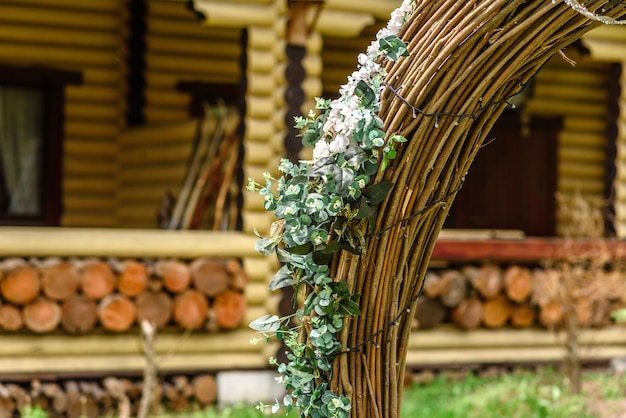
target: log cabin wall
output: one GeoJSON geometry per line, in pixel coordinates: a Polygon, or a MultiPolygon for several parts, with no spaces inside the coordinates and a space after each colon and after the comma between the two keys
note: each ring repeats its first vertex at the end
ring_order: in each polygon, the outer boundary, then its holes
{"type": "Polygon", "coordinates": [[[606,63],[611,63],[615,66],[621,67],[620,75],[614,81],[614,91],[617,108],[617,120],[616,145],[615,176],[612,186],[613,200],[615,211],[615,218],[614,223],[617,236],[621,238],[626,237],[626,122],[626,78],[624,72],[624,63],[626,63],[626,28],[620,27],[607,27],[601,26],[588,34],[584,39],[584,45],[589,49],[594,60],[606,63]]]}
{"type": "MultiPolygon", "coordinates": [[[[282,0],[270,0],[252,1],[245,4],[203,0],[194,2],[195,10],[203,14],[203,29],[220,30],[244,30],[246,34],[245,52],[246,72],[244,76],[246,85],[245,94],[245,113],[243,119],[245,128],[243,142],[245,150],[243,160],[243,179],[251,178],[263,182],[263,173],[268,171],[278,176],[277,169],[280,158],[285,155],[284,140],[287,130],[285,124],[285,77],[286,57],[285,52],[286,2],[282,0]]],[[[267,285],[272,279],[278,267],[278,261],[273,257],[247,257],[243,259],[244,270],[250,279],[244,291],[248,306],[246,318],[257,318],[265,314],[278,312],[279,294],[270,292],[267,285]]],[[[254,229],[266,237],[274,219],[272,214],[264,210],[263,197],[257,193],[244,192],[242,209],[243,233],[254,238],[254,229]]]]}
{"type": "Polygon", "coordinates": [[[181,91],[179,83],[201,83],[235,85],[241,82],[242,32],[241,28],[218,28],[202,27],[193,11],[187,8],[185,3],[162,0],[146,0],[145,42],[143,78],[145,85],[142,108],[138,109],[144,122],[142,126],[132,127],[119,137],[119,163],[117,197],[117,226],[125,228],[157,228],[157,214],[168,192],[176,199],[184,180],[199,120],[192,117],[192,92],[181,91]]]}
{"type": "Polygon", "coordinates": [[[125,19],[125,2],[121,0],[97,0],[85,2],[62,0],[8,0],[0,3],[0,61],[13,65],[50,67],[82,73],[83,83],[66,87],[64,160],[63,165],[63,203],[64,209],[61,226],[90,226],[107,227],[115,225],[115,180],[117,151],[116,146],[117,137],[124,125],[125,19]]]}
{"type": "Polygon", "coordinates": [[[276,312],[277,299],[268,294],[266,281],[271,272],[267,259],[253,249],[256,237],[237,232],[57,228],[59,229],[4,227],[0,234],[0,275],[2,282],[0,293],[0,333],[3,342],[0,351],[0,370],[5,374],[38,373],[93,373],[140,372],[146,363],[140,350],[139,320],[142,311],[160,324],[156,346],[160,371],[184,371],[266,368],[268,357],[277,349],[273,344],[250,345],[250,339],[259,336],[245,325],[267,312],[276,312]],[[230,324],[215,322],[220,315],[214,310],[220,294],[226,310],[232,312],[230,324]],[[219,273],[226,264],[239,273],[223,275],[219,273]],[[162,306],[155,310],[149,309],[153,302],[162,306]],[[176,299],[180,310],[176,321],[176,299]],[[219,276],[228,279],[220,285],[219,276]],[[239,270],[238,261],[242,260],[243,270],[239,270]],[[170,272],[170,284],[165,286],[170,272]]]}
{"type": "Polygon", "coordinates": [[[193,11],[188,9],[184,2],[174,2],[166,0],[147,0],[146,32],[145,105],[144,111],[146,124],[186,121],[190,116],[191,94],[177,89],[177,84],[181,82],[198,82],[237,85],[241,80],[240,62],[242,53],[241,40],[241,30],[237,28],[216,28],[202,27],[193,11]]]}
{"type": "Polygon", "coordinates": [[[617,168],[617,178],[615,186],[616,200],[616,229],[617,235],[621,238],[626,237],[626,60],[621,62],[620,92],[619,107],[620,111],[618,123],[618,142],[617,155],[618,161],[616,162],[617,168]]]}
{"type": "MultiPolygon", "coordinates": [[[[557,156],[557,185],[556,192],[564,198],[570,200],[578,193],[591,202],[604,199],[606,180],[607,150],[609,140],[608,135],[610,122],[607,117],[610,106],[610,67],[608,63],[597,62],[570,52],[576,63],[575,68],[558,55],[552,58],[537,76],[532,87],[531,96],[522,112],[538,116],[558,116],[562,118],[562,126],[558,135],[557,156]]],[[[572,221],[564,210],[557,205],[556,222],[556,231],[558,236],[567,236],[572,221]]],[[[603,208],[595,207],[599,212],[603,208]]]]}

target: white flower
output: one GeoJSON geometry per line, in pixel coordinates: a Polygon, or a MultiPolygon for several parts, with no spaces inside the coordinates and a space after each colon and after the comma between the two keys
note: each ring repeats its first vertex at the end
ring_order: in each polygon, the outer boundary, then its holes
{"type": "Polygon", "coordinates": [[[329,144],[324,139],[320,139],[316,144],[313,151],[313,160],[316,161],[322,158],[325,158],[330,156],[330,151],[329,144]]]}
{"type": "MultiPolygon", "coordinates": [[[[380,83],[385,74],[383,68],[376,61],[381,54],[379,50],[379,40],[399,33],[413,9],[414,0],[404,0],[401,6],[392,12],[391,17],[386,27],[381,29],[376,36],[376,40],[369,45],[365,54],[361,53],[357,56],[358,68],[348,78],[348,82],[340,87],[340,97],[329,104],[328,117],[323,127],[323,136],[316,144],[313,151],[313,162],[338,153],[345,152],[352,139],[352,135],[360,120],[365,119],[366,126],[370,124],[371,118],[377,116],[370,113],[378,108],[381,89],[380,83]],[[359,100],[355,93],[357,85],[362,81],[366,83],[375,91],[375,97],[370,109],[363,110],[359,106],[359,100]],[[330,138],[329,142],[325,138],[330,138]]],[[[375,146],[382,146],[378,140],[375,146]]]]}
{"type": "Polygon", "coordinates": [[[338,153],[345,152],[349,144],[349,139],[346,135],[342,134],[337,134],[334,139],[330,142],[329,147],[331,153],[338,153]]]}

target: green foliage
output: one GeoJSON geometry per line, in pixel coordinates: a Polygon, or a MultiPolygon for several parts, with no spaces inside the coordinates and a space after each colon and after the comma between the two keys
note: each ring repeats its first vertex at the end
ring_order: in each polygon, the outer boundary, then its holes
{"type": "MultiPolygon", "coordinates": [[[[185,413],[168,414],[160,415],[154,418],[263,418],[267,415],[262,411],[258,410],[248,405],[242,404],[218,409],[214,407],[202,410],[185,413]]],[[[295,413],[287,413],[283,410],[275,411],[286,418],[294,418],[298,415],[295,413]]]]}
{"type": "Polygon", "coordinates": [[[511,417],[564,418],[575,417],[582,418],[595,416],[588,409],[584,397],[568,393],[563,376],[549,370],[538,373],[523,372],[482,378],[471,375],[461,380],[453,381],[439,376],[434,382],[424,385],[416,385],[405,392],[401,417],[412,418],[470,418],[511,417]]]}
{"type": "Polygon", "coordinates": [[[38,406],[26,405],[20,412],[20,417],[25,418],[47,418],[48,416],[47,412],[45,410],[38,406]]]}
{"type": "MultiPolygon", "coordinates": [[[[306,117],[295,118],[295,126],[302,131],[302,141],[305,146],[315,146],[313,161],[295,163],[282,159],[278,168],[283,175],[277,179],[266,172],[263,185],[250,178],[248,189],[263,196],[265,209],[273,212],[278,220],[272,225],[269,237],[260,237],[254,248],[263,255],[276,254],[282,265],[268,287],[272,290],[293,286],[297,295],[306,294],[303,306],[296,310],[295,317],[281,318],[274,315],[267,315],[254,321],[249,325],[268,340],[273,337],[283,341],[289,349],[286,364],[273,361],[289,394],[273,405],[260,405],[261,409],[269,408],[274,412],[284,407],[289,413],[295,406],[301,417],[326,418],[348,418],[351,407],[349,398],[332,393],[329,387],[334,359],[344,349],[337,338],[348,317],[359,315],[359,295],[351,294],[346,283],[330,277],[329,263],[333,255],[344,249],[359,256],[365,252],[365,234],[373,232],[379,205],[394,187],[392,182],[369,183],[377,172],[381,154],[384,170],[389,160],[396,157],[395,144],[407,141],[399,135],[386,136],[378,113],[383,70],[369,55],[363,56],[359,75],[351,78],[345,90],[349,93],[334,102],[317,98],[317,113],[313,111],[306,117]],[[306,338],[299,337],[305,325],[306,338]]],[[[373,51],[372,56],[396,59],[406,54],[406,46],[393,34],[380,40],[381,51],[373,51]]]]}

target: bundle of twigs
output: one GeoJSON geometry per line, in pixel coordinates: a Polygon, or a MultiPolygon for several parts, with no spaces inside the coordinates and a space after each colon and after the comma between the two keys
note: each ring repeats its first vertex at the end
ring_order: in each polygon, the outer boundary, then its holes
{"type": "Polygon", "coordinates": [[[168,229],[198,229],[204,220],[209,217],[210,229],[228,229],[235,225],[236,210],[232,211],[229,203],[235,204],[236,198],[232,196],[233,183],[239,163],[239,141],[235,132],[239,121],[236,111],[219,102],[215,107],[205,106],[205,115],[201,121],[199,131],[189,161],[185,178],[168,225],[168,229]]]}
{"type": "MultiPolygon", "coordinates": [[[[392,192],[380,206],[374,232],[367,237],[367,253],[359,257],[343,252],[332,261],[337,278],[347,281],[352,292],[361,294],[360,306],[362,315],[353,319],[342,331],[341,340],[347,352],[337,358],[334,369],[333,390],[352,398],[352,417],[397,417],[399,413],[407,347],[412,315],[407,313],[415,307],[432,250],[449,208],[474,158],[491,127],[507,105],[508,99],[523,88],[549,58],[577,39],[598,23],[572,8],[571,1],[531,0],[419,0],[402,36],[409,46],[410,56],[388,66],[387,87],[383,94],[381,114],[388,134],[399,133],[410,139],[398,153],[398,157],[376,181],[387,180],[395,183],[392,192]]],[[[626,15],[626,3],[611,0],[585,2],[585,7],[593,13],[618,18],[626,15]]]]}

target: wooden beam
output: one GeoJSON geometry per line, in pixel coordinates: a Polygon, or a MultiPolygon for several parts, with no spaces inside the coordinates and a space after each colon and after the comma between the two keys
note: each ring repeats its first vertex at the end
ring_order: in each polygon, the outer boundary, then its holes
{"type": "Polygon", "coordinates": [[[214,231],[189,231],[91,228],[34,228],[0,227],[0,257],[66,256],[83,257],[179,257],[189,258],[202,257],[261,257],[254,249],[255,236],[233,231],[222,232],[214,231]]]}
{"type": "Polygon", "coordinates": [[[607,239],[592,240],[570,240],[555,238],[527,238],[516,240],[497,239],[479,240],[463,240],[441,239],[437,241],[432,256],[432,260],[439,260],[473,262],[485,260],[525,262],[535,262],[550,259],[558,259],[568,254],[582,254],[589,253],[599,246],[603,246],[614,257],[622,257],[626,252],[626,242],[607,239]]]}

